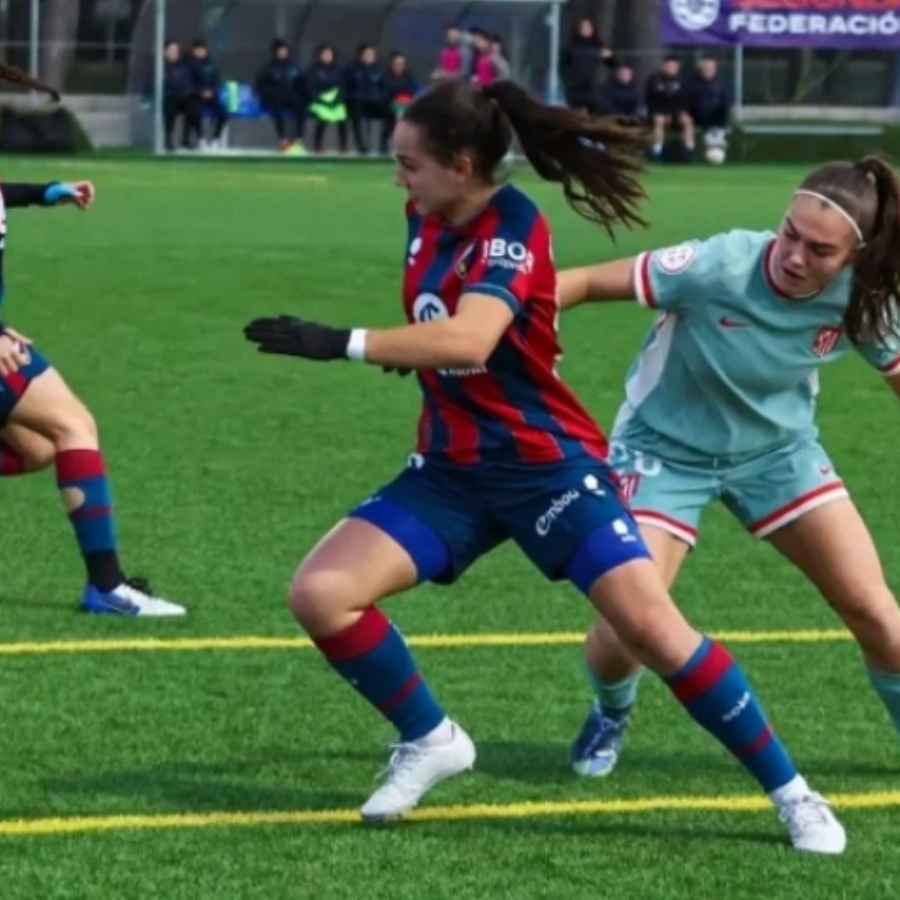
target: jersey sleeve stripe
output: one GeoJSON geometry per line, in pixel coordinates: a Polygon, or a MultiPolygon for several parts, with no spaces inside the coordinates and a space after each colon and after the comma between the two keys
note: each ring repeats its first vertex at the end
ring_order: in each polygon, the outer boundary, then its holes
{"type": "Polygon", "coordinates": [[[509,307],[514,315],[518,313],[522,306],[512,291],[499,285],[484,282],[478,283],[466,286],[463,296],[477,294],[490,297],[499,300],[509,307]]]}
{"type": "Polygon", "coordinates": [[[655,309],[657,305],[654,297],[650,274],[650,268],[651,254],[646,252],[639,255],[635,262],[633,279],[635,292],[638,303],[646,308],[655,309]]]}
{"type": "Polygon", "coordinates": [[[885,376],[889,377],[900,373],[900,355],[899,355],[886,364],[879,367],[879,371],[885,376]]]}

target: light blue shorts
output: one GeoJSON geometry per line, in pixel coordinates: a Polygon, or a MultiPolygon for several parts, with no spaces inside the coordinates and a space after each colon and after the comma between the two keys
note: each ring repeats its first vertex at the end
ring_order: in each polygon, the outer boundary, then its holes
{"type": "Polygon", "coordinates": [[[634,517],[640,524],[653,525],[674,535],[692,547],[696,544],[703,509],[714,500],[720,500],[754,536],[764,538],[810,511],[835,499],[847,497],[848,493],[823,447],[815,439],[794,443],[732,466],[704,467],[673,462],[638,450],[633,444],[614,439],[611,443],[610,462],[622,479],[623,490],[631,505],[634,517]]]}

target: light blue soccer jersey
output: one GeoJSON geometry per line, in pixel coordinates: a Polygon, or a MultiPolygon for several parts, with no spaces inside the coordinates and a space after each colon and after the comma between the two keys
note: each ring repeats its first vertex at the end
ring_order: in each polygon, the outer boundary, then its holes
{"type": "MultiPolygon", "coordinates": [[[[819,367],[842,356],[853,346],[845,334],[842,321],[850,298],[851,276],[848,270],[819,295],[800,301],[789,299],[775,287],[771,272],[775,234],[737,230],[702,241],[691,242],[638,256],[635,271],[636,295],[642,305],[661,312],[627,378],[626,397],[613,430],[613,436],[668,458],[692,463],[713,457],[736,460],[817,435],[814,419],[819,367]]],[[[900,340],[855,347],[873,367],[888,375],[900,373],[900,340]]]]}

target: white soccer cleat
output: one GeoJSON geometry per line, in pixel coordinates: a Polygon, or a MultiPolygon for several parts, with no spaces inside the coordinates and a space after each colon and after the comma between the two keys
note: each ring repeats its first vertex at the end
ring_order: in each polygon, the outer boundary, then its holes
{"type": "Polygon", "coordinates": [[[455,723],[451,723],[452,737],[447,743],[434,745],[421,742],[404,743],[395,745],[387,769],[383,771],[384,784],[375,791],[361,809],[362,818],[369,822],[384,821],[398,817],[416,807],[423,796],[438,783],[473,768],[476,756],[475,746],[468,734],[455,723]]]}
{"type": "Polygon", "coordinates": [[[142,579],[128,579],[111,592],[103,593],[93,586],[88,586],[82,597],[81,607],[82,611],[95,614],[111,614],[146,617],[170,617],[183,616],[187,613],[185,608],[153,595],[149,583],[142,579]]]}
{"type": "Polygon", "coordinates": [[[845,830],[833,813],[828,803],[819,793],[808,792],[779,805],[779,818],[787,827],[793,847],[800,851],[825,854],[840,854],[844,852],[847,840],[845,830]]]}

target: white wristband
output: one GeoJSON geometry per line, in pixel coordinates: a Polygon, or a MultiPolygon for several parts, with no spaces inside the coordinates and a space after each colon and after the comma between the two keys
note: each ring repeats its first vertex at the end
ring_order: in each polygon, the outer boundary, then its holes
{"type": "Polygon", "coordinates": [[[367,339],[367,329],[352,329],[346,351],[347,358],[351,360],[365,361],[365,355],[367,339]]]}

